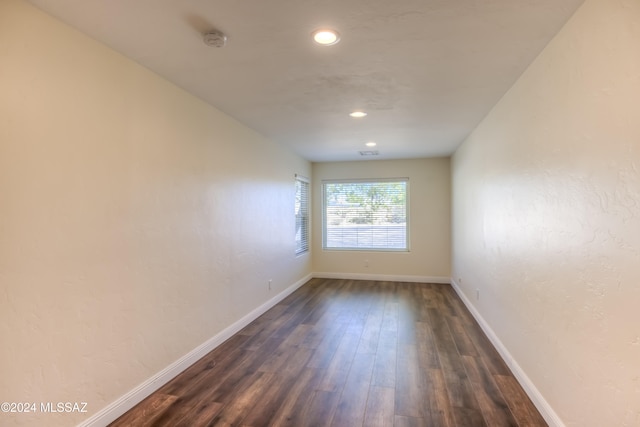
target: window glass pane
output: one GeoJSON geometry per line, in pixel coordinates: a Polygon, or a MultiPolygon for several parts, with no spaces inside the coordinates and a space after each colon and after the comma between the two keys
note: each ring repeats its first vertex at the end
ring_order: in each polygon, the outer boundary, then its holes
{"type": "Polygon", "coordinates": [[[309,183],[308,181],[296,178],[296,185],[295,208],[296,229],[295,233],[296,249],[296,254],[300,254],[309,251],[309,183]]]}
{"type": "Polygon", "coordinates": [[[327,181],[323,183],[324,208],[323,217],[323,245],[325,249],[358,249],[381,250],[408,250],[407,235],[407,209],[408,179],[398,179],[397,180],[365,181],[327,181]]]}

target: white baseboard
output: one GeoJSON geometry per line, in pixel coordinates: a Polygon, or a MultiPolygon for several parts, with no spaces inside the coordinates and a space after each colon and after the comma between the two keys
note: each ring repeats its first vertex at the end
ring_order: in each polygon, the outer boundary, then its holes
{"type": "Polygon", "coordinates": [[[338,279],[353,280],[391,281],[419,283],[426,283],[447,284],[451,283],[451,277],[431,276],[421,276],[399,275],[362,274],[358,273],[340,273],[320,272],[316,272],[312,274],[314,278],[338,279]]]}
{"type": "Polygon", "coordinates": [[[518,381],[550,427],[566,427],[560,418],[536,387],[507,349],[489,325],[484,319],[472,303],[462,291],[456,281],[452,278],[450,283],[460,298],[479,324],[482,329],[509,367],[518,381]]]}
{"type": "Polygon", "coordinates": [[[237,321],[155,375],[142,383],[77,426],[80,427],[104,427],[115,420],[162,386],[214,349],[293,292],[313,277],[309,274],[258,307],[237,321]]]}

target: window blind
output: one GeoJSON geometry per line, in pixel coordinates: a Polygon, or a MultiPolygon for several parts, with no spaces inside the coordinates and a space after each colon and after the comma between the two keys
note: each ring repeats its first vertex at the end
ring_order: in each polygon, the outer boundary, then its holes
{"type": "Polygon", "coordinates": [[[323,182],[323,248],[328,249],[353,250],[381,250],[404,251],[408,250],[408,224],[407,217],[408,195],[408,178],[379,180],[347,180],[323,182]]]}
{"type": "Polygon", "coordinates": [[[295,220],[296,226],[295,235],[296,249],[295,254],[301,254],[307,252],[309,248],[309,182],[307,179],[300,176],[296,176],[295,184],[296,188],[295,197],[295,220]]]}

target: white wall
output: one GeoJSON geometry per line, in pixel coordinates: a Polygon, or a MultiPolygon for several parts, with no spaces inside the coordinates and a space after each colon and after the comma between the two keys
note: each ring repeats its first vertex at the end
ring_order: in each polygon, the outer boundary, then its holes
{"type": "Polygon", "coordinates": [[[449,158],[428,159],[319,163],[313,163],[312,200],[312,230],[313,266],[315,272],[322,276],[332,277],[377,278],[396,278],[400,280],[411,280],[444,282],[448,283],[450,275],[450,164],[449,158]],[[329,179],[374,178],[409,177],[410,252],[344,251],[322,250],[322,180],[329,179]],[[369,261],[365,268],[365,260],[369,261]]]}
{"type": "Polygon", "coordinates": [[[640,426],[640,184],[640,3],[636,0],[588,0],[461,147],[453,157],[453,277],[565,426],[579,427],[640,426]],[[480,290],[479,301],[475,296],[476,288],[480,290]]]}
{"type": "Polygon", "coordinates": [[[310,164],[134,63],[18,0],[1,0],[0,11],[0,401],[33,402],[88,402],[89,414],[0,415],[0,425],[70,426],[93,414],[311,272],[310,256],[294,257],[294,173],[310,175],[310,164]],[[273,278],[272,292],[266,285],[273,278]]]}

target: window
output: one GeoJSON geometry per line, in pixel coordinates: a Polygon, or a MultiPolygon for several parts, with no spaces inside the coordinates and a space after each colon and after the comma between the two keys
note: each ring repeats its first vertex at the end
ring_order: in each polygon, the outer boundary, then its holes
{"type": "Polygon", "coordinates": [[[306,178],[296,175],[295,185],[296,190],[295,195],[295,218],[296,228],[295,233],[296,251],[296,255],[304,253],[309,250],[309,182],[306,178]]]}
{"type": "Polygon", "coordinates": [[[408,178],[383,180],[379,179],[371,180],[323,181],[323,248],[341,250],[365,250],[408,251],[407,215],[408,195],[408,178]]]}

